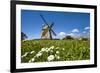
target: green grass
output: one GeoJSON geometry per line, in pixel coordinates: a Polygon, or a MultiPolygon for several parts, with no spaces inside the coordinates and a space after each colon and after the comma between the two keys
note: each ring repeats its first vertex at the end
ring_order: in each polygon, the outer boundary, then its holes
{"type": "Polygon", "coordinates": [[[53,57],[55,58],[51,58],[53,59],[49,61],[69,61],[82,60],[86,60],[90,59],[90,43],[89,41],[75,40],[28,40],[26,41],[22,41],[21,44],[21,56],[26,55],[23,57],[21,57],[21,61],[22,63],[29,62],[29,61],[32,62],[46,62],[48,61],[48,57],[51,55],[55,56],[53,57]],[[41,52],[42,48],[46,49],[43,51],[42,50],[41,52]],[[43,54],[39,56],[36,55],[39,54],[43,54]],[[24,54],[27,53],[27,55],[24,54]],[[34,59],[34,60],[31,59],[35,58],[34,59]],[[34,51],[33,53],[31,52],[34,51]],[[58,50],[58,54],[57,52],[58,50]],[[50,49],[51,48],[53,49],[50,49]]]}

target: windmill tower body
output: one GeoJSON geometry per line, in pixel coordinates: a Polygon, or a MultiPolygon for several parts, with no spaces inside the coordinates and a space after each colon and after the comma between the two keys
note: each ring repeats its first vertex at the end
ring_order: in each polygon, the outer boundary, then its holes
{"type": "Polygon", "coordinates": [[[47,25],[46,25],[44,26],[43,26],[41,34],[41,39],[49,39],[49,29],[47,25]]]}

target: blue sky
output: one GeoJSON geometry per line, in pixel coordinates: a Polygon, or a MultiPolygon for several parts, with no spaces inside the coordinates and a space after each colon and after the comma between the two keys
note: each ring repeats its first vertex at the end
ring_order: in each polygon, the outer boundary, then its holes
{"type": "Polygon", "coordinates": [[[90,14],[88,13],[70,12],[64,12],[48,11],[44,11],[28,10],[21,10],[21,31],[25,33],[28,37],[28,39],[40,38],[41,37],[40,33],[41,35],[42,24],[43,26],[44,22],[40,16],[40,14],[42,14],[47,22],[48,22],[50,25],[53,21],[54,23],[53,29],[57,35],[56,38],[60,38],[66,36],[66,35],[70,35],[76,37],[83,36],[87,36],[89,34],[90,20],[90,14]]]}

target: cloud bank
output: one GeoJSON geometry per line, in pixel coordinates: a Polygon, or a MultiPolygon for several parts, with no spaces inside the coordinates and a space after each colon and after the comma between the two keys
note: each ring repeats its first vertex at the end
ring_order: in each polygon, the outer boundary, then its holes
{"type": "Polygon", "coordinates": [[[85,27],[84,30],[89,30],[91,28],[89,27],[85,27]]]}
{"type": "Polygon", "coordinates": [[[77,29],[73,29],[72,32],[74,33],[78,33],[80,31],[77,29]]]}

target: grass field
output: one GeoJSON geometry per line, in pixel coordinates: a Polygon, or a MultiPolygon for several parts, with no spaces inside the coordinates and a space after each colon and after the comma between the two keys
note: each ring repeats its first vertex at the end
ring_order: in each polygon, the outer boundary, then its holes
{"type": "Polygon", "coordinates": [[[86,60],[90,59],[90,43],[89,41],[75,40],[29,40],[25,41],[22,41],[21,44],[21,62],[24,63],[30,62],[28,63],[35,62],[44,62],[59,61],[67,61],[82,60],[86,60]]]}

